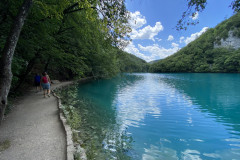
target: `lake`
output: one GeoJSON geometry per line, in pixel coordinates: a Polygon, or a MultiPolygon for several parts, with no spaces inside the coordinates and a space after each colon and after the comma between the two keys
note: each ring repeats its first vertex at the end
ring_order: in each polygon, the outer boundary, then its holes
{"type": "Polygon", "coordinates": [[[100,80],[78,85],[73,89],[68,89],[75,95],[74,97],[78,102],[73,104],[80,110],[81,122],[80,133],[83,145],[86,148],[89,159],[113,159],[154,160],[190,160],[194,159],[199,160],[221,159],[225,160],[236,159],[240,159],[240,74],[212,74],[190,73],[168,74],[134,73],[120,75],[110,80],[100,80]]]}

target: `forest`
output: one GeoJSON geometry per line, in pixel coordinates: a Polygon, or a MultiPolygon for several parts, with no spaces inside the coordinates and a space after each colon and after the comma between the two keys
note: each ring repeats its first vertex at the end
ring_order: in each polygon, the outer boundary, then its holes
{"type": "MultiPolygon", "coordinates": [[[[11,87],[11,91],[16,91],[26,82],[32,85],[33,77],[36,73],[48,72],[52,79],[69,80],[84,77],[109,78],[121,72],[142,72],[147,70],[147,63],[143,60],[127,53],[121,50],[124,44],[118,41],[131,30],[127,24],[128,14],[124,4],[122,1],[111,3],[102,4],[103,6],[102,11],[105,17],[100,17],[99,13],[94,7],[97,1],[84,1],[74,6],[74,1],[56,0],[49,0],[47,1],[34,1],[33,5],[22,29],[15,51],[12,62],[12,73],[13,75],[11,87]]],[[[1,11],[0,18],[0,50],[2,51],[14,19],[24,0],[1,0],[0,5],[1,11]]]]}
{"type": "Polygon", "coordinates": [[[218,25],[214,28],[210,28],[203,34],[194,41],[190,43],[185,47],[180,50],[176,53],[164,59],[158,61],[150,66],[149,71],[152,72],[214,72],[223,72],[223,73],[227,72],[240,73],[240,49],[235,49],[231,46],[227,47],[221,47],[217,48],[213,46],[217,44],[221,46],[221,39],[226,40],[229,35],[229,31],[232,31],[233,36],[240,38],[240,14],[238,13],[228,19],[224,21],[218,25]]]}

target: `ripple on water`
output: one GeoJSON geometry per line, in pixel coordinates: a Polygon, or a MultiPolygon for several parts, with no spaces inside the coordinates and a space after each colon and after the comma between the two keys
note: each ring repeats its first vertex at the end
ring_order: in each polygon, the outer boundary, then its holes
{"type": "MultiPolygon", "coordinates": [[[[105,134],[104,148],[111,151],[117,157],[116,152],[121,148],[120,144],[125,146],[130,145],[126,154],[136,160],[141,159],[147,160],[156,159],[172,160],[179,159],[238,159],[240,154],[240,116],[239,118],[240,110],[240,76],[236,74],[126,74],[121,77],[111,80],[104,80],[90,84],[85,89],[83,85],[79,89],[79,94],[83,95],[86,94],[92,101],[101,106],[101,110],[96,107],[88,111],[88,114],[98,113],[108,123],[104,124],[109,128],[105,134]],[[127,141],[122,139],[124,136],[129,138],[127,141]],[[112,130],[109,126],[115,126],[112,130]],[[125,130],[126,134],[122,134],[125,130]],[[91,91],[94,90],[94,95],[91,91]],[[124,143],[119,142],[124,141],[124,143]]],[[[100,122],[96,121],[96,126],[101,126],[100,122]]]]}

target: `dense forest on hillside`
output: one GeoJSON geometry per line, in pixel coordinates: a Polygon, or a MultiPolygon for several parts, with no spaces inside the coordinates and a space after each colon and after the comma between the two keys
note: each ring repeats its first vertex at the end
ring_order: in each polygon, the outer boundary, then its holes
{"type": "Polygon", "coordinates": [[[170,56],[151,65],[149,71],[152,72],[240,72],[240,49],[236,50],[231,47],[226,47],[214,48],[214,44],[221,45],[221,39],[226,40],[229,35],[229,31],[233,31],[233,36],[240,38],[240,13],[237,13],[229,19],[224,21],[218,25],[214,28],[209,29],[202,35],[194,41],[190,43],[179,51],[171,56],[170,56]]]}
{"type": "MultiPolygon", "coordinates": [[[[70,79],[82,77],[93,76],[101,78],[108,78],[115,75],[120,72],[131,72],[146,71],[147,63],[144,61],[119,49],[122,45],[118,40],[131,30],[127,23],[128,19],[124,1],[105,2],[103,12],[106,12],[106,17],[102,17],[93,6],[97,6],[96,1],[85,1],[74,6],[75,1],[55,0],[46,0],[44,1],[35,1],[27,18],[24,25],[16,47],[12,63],[13,78],[11,88],[16,90],[24,82],[32,83],[33,75],[44,71],[48,72],[52,79],[70,79]],[[109,13],[104,10],[109,9],[109,13]]],[[[20,6],[24,0],[1,0],[0,3],[1,12],[0,17],[0,51],[2,52],[4,46],[12,24],[20,6]]]]}

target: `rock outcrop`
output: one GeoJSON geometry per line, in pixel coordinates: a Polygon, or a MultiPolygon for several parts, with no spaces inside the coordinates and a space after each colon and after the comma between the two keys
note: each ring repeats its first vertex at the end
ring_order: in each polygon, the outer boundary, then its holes
{"type": "Polygon", "coordinates": [[[234,35],[234,31],[232,30],[228,32],[228,39],[227,37],[224,41],[223,37],[220,41],[220,43],[214,43],[214,48],[223,48],[221,47],[226,48],[231,48],[236,49],[240,48],[240,38],[235,36],[234,35]]]}

